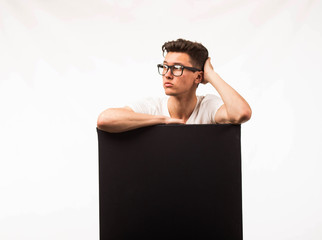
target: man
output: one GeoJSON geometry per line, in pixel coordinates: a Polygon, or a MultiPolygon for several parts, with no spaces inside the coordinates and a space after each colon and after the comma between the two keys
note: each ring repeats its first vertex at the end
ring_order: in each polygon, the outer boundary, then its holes
{"type": "Polygon", "coordinates": [[[166,42],[162,47],[163,53],[166,54],[163,64],[158,65],[159,72],[163,77],[163,85],[165,93],[168,97],[156,99],[151,99],[121,108],[111,108],[104,111],[100,114],[97,123],[97,127],[102,130],[113,133],[122,132],[142,127],[159,124],[196,124],[227,123],[240,124],[247,121],[251,118],[251,108],[245,100],[215,72],[211,64],[207,49],[202,44],[182,39],[174,41],[166,42]],[[196,90],[200,82],[204,84],[210,83],[217,91],[220,95],[221,99],[214,95],[196,96],[196,90]]]}

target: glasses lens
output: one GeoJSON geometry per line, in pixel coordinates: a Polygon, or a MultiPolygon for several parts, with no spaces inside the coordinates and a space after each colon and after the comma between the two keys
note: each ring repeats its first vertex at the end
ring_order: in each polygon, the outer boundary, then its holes
{"type": "Polygon", "coordinates": [[[168,69],[165,65],[159,64],[158,65],[158,71],[160,75],[165,75],[168,69]]]}
{"type": "Polygon", "coordinates": [[[182,75],[183,67],[180,65],[174,65],[173,68],[173,75],[176,76],[181,76],[182,75]]]}

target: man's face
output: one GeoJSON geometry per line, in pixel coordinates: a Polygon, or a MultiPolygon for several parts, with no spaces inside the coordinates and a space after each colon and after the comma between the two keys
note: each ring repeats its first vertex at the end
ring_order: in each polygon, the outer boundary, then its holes
{"type": "MultiPolygon", "coordinates": [[[[172,74],[170,69],[163,77],[163,86],[165,90],[165,94],[172,96],[178,96],[184,94],[188,94],[195,93],[196,88],[199,82],[201,81],[200,72],[194,72],[184,69],[182,75],[177,77],[172,74]]],[[[163,64],[170,66],[177,65],[181,65],[189,67],[193,67],[190,61],[189,55],[185,53],[175,52],[169,52],[165,57],[163,64]]]]}

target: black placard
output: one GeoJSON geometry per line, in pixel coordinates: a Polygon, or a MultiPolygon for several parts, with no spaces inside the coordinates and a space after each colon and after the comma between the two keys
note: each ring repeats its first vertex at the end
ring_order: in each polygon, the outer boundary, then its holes
{"type": "Polygon", "coordinates": [[[241,172],[240,125],[222,124],[224,125],[160,125],[142,128],[122,133],[108,133],[97,129],[99,144],[99,184],[100,218],[100,240],[147,239],[199,239],[242,240],[242,205],[241,172]]]}

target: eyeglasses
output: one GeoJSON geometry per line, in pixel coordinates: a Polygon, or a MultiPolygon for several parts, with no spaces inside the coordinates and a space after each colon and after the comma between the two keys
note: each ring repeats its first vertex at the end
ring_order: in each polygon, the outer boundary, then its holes
{"type": "Polygon", "coordinates": [[[189,70],[193,72],[199,71],[203,71],[201,70],[193,67],[189,67],[181,65],[175,65],[169,66],[165,64],[159,64],[157,65],[159,74],[163,76],[171,69],[172,76],[173,75],[177,77],[181,76],[183,74],[183,70],[185,69],[189,70]]]}

